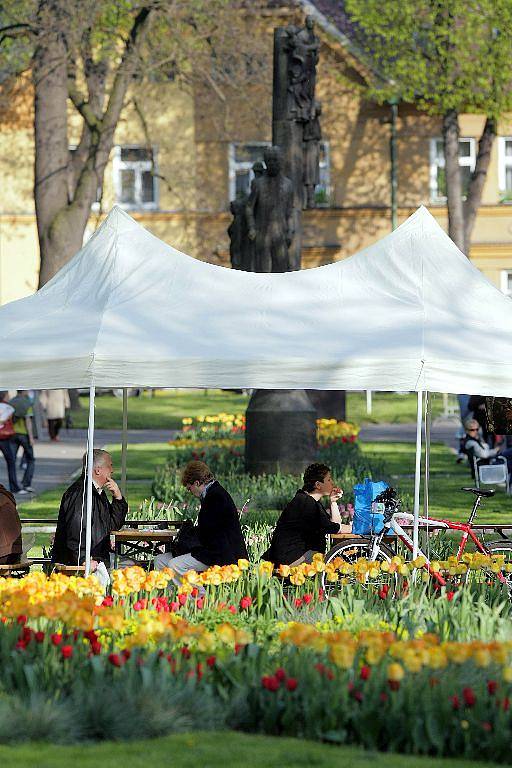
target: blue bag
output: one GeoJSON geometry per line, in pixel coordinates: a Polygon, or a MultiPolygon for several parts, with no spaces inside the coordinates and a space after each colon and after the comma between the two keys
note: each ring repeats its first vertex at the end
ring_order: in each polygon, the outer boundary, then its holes
{"type": "Polygon", "coordinates": [[[378,495],[389,487],[387,483],[383,481],[375,482],[366,477],[361,484],[357,484],[353,487],[354,493],[354,514],[352,530],[354,534],[362,535],[377,534],[381,532],[384,526],[383,514],[372,513],[372,503],[378,495]]]}

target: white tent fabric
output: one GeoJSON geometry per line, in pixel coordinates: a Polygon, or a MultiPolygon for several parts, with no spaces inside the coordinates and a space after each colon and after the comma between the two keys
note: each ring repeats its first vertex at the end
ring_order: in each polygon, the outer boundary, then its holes
{"type": "Polygon", "coordinates": [[[47,388],[105,386],[295,388],[399,390],[420,390],[512,396],[512,301],[495,289],[455,246],[424,207],[419,209],[391,235],[342,262],[286,274],[257,274],[231,270],[196,260],[163,243],[116,206],[80,252],[36,295],[0,307],[0,388],[47,388]]]}

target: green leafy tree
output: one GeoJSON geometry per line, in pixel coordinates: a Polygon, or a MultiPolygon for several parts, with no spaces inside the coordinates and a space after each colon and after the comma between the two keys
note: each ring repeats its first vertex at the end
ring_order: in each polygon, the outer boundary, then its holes
{"type": "Polygon", "coordinates": [[[481,199],[499,118],[512,107],[512,0],[401,0],[397,2],[383,2],[379,0],[345,0],[345,8],[355,26],[355,36],[379,75],[369,86],[369,94],[381,102],[395,99],[416,104],[419,109],[442,118],[442,131],[445,157],[446,185],[450,236],[464,253],[468,253],[473,229],[481,199]],[[464,200],[459,158],[459,115],[463,113],[483,114],[486,119],[479,141],[475,168],[464,200]]]}
{"type": "MultiPolygon", "coordinates": [[[[154,79],[179,78],[184,86],[199,83],[224,100],[224,89],[248,82],[247,68],[233,62],[233,40],[239,36],[237,25],[243,24],[243,0],[4,0],[0,5],[0,84],[6,90],[14,81],[32,101],[35,149],[34,194],[40,251],[40,286],[44,285],[81,247],[85,228],[113,146],[114,134],[124,107],[149,74],[154,79]],[[79,125],[80,138],[77,148],[70,150],[68,137],[71,123],[79,125]]],[[[257,50],[249,49],[245,55],[253,67],[252,78],[256,79],[266,63],[257,50]]]]}

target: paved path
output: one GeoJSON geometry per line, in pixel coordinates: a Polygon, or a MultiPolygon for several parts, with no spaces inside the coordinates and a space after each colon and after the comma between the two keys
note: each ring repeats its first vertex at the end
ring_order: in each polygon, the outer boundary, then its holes
{"type": "MultiPolygon", "coordinates": [[[[60,435],[60,442],[50,442],[47,438],[36,441],[35,446],[36,469],[32,485],[37,494],[55,487],[61,484],[69,482],[72,475],[80,466],[83,454],[86,448],[87,431],[75,429],[67,431],[63,430],[60,435]]],[[[173,434],[170,430],[128,430],[128,444],[147,442],[167,442],[173,434]]],[[[117,430],[95,430],[95,446],[99,447],[109,444],[121,443],[121,432],[117,430]]],[[[5,461],[0,454],[0,482],[8,487],[5,461]]],[[[17,469],[18,481],[21,482],[24,471],[17,469]]],[[[26,496],[22,495],[17,497],[19,501],[25,500],[26,496]]],[[[18,456],[18,462],[21,455],[21,450],[18,456]]],[[[118,468],[118,477],[121,468],[118,468]]]]}
{"type": "MultiPolygon", "coordinates": [[[[36,494],[70,481],[71,476],[79,467],[85,449],[87,430],[74,429],[61,432],[61,442],[53,443],[46,438],[37,442],[35,447],[36,467],[33,483],[36,494]]],[[[362,441],[401,442],[414,442],[416,438],[416,425],[409,423],[404,424],[367,424],[361,430],[360,437],[362,441]]],[[[432,441],[443,442],[451,447],[456,445],[455,435],[459,422],[454,419],[436,419],[432,426],[432,441]]],[[[165,443],[174,435],[172,430],[128,430],[128,444],[147,442],[165,443]]],[[[117,430],[95,430],[95,443],[97,447],[121,442],[121,432],[117,430]]],[[[4,460],[0,455],[0,482],[7,486],[7,474],[4,460]]],[[[21,480],[22,472],[18,469],[18,480],[21,480]]],[[[22,496],[18,498],[21,502],[26,497],[22,496]]],[[[118,477],[120,468],[117,468],[118,477]]]]}

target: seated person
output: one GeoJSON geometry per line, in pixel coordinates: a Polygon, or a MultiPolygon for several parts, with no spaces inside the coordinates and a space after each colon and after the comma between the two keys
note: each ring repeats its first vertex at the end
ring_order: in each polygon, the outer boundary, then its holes
{"type": "Polygon", "coordinates": [[[326,535],[341,532],[351,532],[351,526],[342,524],[337,501],[344,494],[342,490],[334,486],[329,467],[323,464],[315,463],[305,469],[303,488],[297,491],[296,495],[286,506],[278,520],[271,541],[270,549],[263,555],[263,559],[271,561],[276,565],[285,564],[294,566],[306,562],[311,562],[315,553],[326,553],[326,535]],[[324,496],[329,496],[330,504],[330,513],[325,508],[319,500],[324,496]]]}
{"type": "Polygon", "coordinates": [[[470,418],[465,421],[465,427],[467,436],[464,445],[464,450],[468,457],[473,478],[474,476],[474,464],[473,459],[481,459],[490,460],[498,456],[502,456],[506,459],[509,476],[512,474],[512,448],[504,448],[500,446],[496,448],[490,448],[488,444],[480,437],[480,426],[477,420],[470,418]]]}
{"type": "MultiPolygon", "coordinates": [[[[117,484],[112,478],[113,467],[110,453],[100,449],[93,449],[92,496],[91,570],[95,571],[101,561],[106,568],[110,569],[110,535],[112,531],[120,529],[124,524],[128,508],[127,501],[123,497],[117,484]],[[106,491],[112,493],[112,500],[108,499],[106,491]]],[[[85,558],[86,520],[86,474],[85,470],[87,458],[87,453],[83,458],[83,471],[81,477],[68,488],[62,496],[52,554],[52,562],[68,565],[84,564],[85,558]]]]}
{"type": "Polygon", "coordinates": [[[21,558],[22,550],[21,523],[17,510],[15,497],[0,483],[0,564],[12,564],[19,563],[21,558]]]}
{"type": "Polygon", "coordinates": [[[201,501],[197,524],[198,543],[192,547],[191,552],[174,558],[171,553],[160,554],[155,558],[154,565],[156,571],[168,567],[176,572],[175,582],[179,585],[181,576],[192,569],[200,573],[213,565],[227,565],[237,563],[238,559],[246,559],[248,555],[241,528],[238,511],[232,497],[218,482],[207,465],[200,461],[191,461],[186,466],[182,475],[182,483],[185,488],[201,501]]]}

